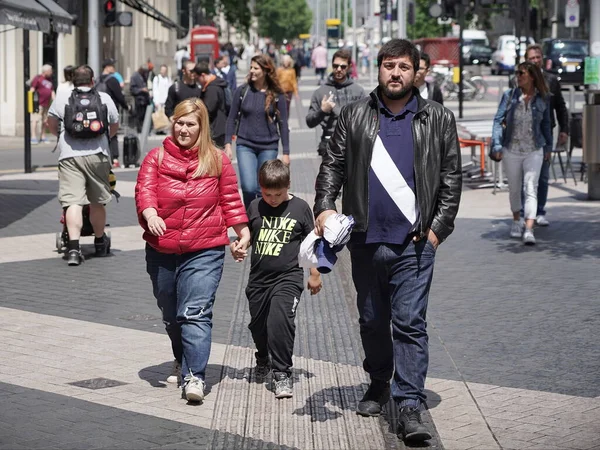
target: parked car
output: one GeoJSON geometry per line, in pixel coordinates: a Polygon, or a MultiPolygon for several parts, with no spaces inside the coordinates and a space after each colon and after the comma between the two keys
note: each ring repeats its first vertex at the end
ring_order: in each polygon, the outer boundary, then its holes
{"type": "Polygon", "coordinates": [[[465,65],[483,65],[490,66],[492,62],[492,50],[490,47],[483,45],[472,45],[467,51],[463,51],[463,61],[465,65]]]}
{"type": "Polygon", "coordinates": [[[569,84],[582,86],[584,79],[584,62],[586,57],[589,56],[589,44],[587,40],[569,39],[544,39],[542,42],[542,47],[545,60],[545,69],[550,72],[556,75],[562,84],[569,84]]]}
{"type": "MultiPolygon", "coordinates": [[[[496,48],[492,55],[492,62],[491,71],[492,75],[500,75],[504,72],[513,73],[515,68],[516,54],[516,36],[512,35],[503,35],[498,37],[496,48]]],[[[534,41],[530,36],[529,38],[521,37],[520,51],[521,61],[523,60],[527,45],[535,43],[534,41]]]]}

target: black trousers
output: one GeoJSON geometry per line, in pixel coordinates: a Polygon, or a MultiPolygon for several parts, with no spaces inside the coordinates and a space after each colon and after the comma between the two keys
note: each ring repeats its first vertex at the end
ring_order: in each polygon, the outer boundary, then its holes
{"type": "Polygon", "coordinates": [[[272,369],[276,372],[284,372],[291,376],[292,358],[295,335],[295,319],[297,308],[303,288],[303,283],[292,282],[287,280],[283,280],[267,287],[254,287],[249,285],[246,290],[251,318],[249,327],[257,349],[256,358],[264,360],[271,354],[272,369]]]}
{"type": "Polygon", "coordinates": [[[109,145],[111,157],[111,163],[112,165],[112,160],[118,160],[119,158],[119,144],[117,135],[116,135],[109,139],[109,145]]]}

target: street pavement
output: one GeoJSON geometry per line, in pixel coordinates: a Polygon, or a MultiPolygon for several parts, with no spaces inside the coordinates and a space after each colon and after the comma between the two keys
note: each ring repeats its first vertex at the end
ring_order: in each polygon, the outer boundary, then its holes
{"type": "MultiPolygon", "coordinates": [[[[143,244],[135,213],[133,194],[137,170],[117,170],[120,202],[110,202],[108,219],[113,241],[113,256],[106,258],[89,258],[81,267],[68,267],[55,248],[55,233],[60,231],[56,172],[49,170],[30,174],[8,173],[0,177],[0,449],[41,448],[178,448],[403,449],[404,445],[393,435],[397,413],[389,403],[382,418],[361,418],[353,412],[369,381],[364,372],[348,253],[344,251],[334,271],[324,277],[324,290],[314,297],[304,294],[299,307],[294,365],[295,394],[292,400],[276,401],[265,385],[253,382],[253,344],[247,327],[249,316],[244,290],[248,274],[248,263],[237,264],[228,256],[215,304],[212,351],[207,373],[208,394],[203,404],[193,405],[181,400],[177,388],[164,382],[171,368],[171,352],[145,270],[143,244]]],[[[510,222],[507,192],[465,188],[454,234],[439,248],[428,314],[430,358],[425,419],[434,431],[431,449],[600,449],[600,349],[596,335],[600,326],[600,282],[598,275],[600,248],[600,203],[585,201],[586,184],[551,182],[548,206],[550,227],[536,229],[537,246],[528,247],[508,238],[510,222]]],[[[320,161],[315,152],[315,133],[298,128],[292,131],[292,192],[312,203],[315,177],[320,161]]],[[[93,253],[92,238],[82,238],[84,254],[93,253]]]]}

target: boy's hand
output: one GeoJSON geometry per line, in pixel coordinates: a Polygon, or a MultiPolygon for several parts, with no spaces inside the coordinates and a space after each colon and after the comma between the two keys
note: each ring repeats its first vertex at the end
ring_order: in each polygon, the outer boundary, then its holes
{"type": "Polygon", "coordinates": [[[308,279],[307,287],[311,294],[312,295],[319,293],[322,287],[322,282],[320,274],[317,271],[317,274],[313,274],[311,270],[311,274],[308,279]]]}
{"type": "Polygon", "coordinates": [[[230,244],[230,249],[233,257],[236,262],[242,262],[248,254],[247,249],[249,245],[248,241],[244,239],[240,239],[235,241],[230,244]]]}

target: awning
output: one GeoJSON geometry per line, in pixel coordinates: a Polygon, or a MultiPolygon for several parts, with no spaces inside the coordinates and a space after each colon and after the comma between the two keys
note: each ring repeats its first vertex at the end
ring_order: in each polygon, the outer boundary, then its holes
{"type": "Polygon", "coordinates": [[[153,7],[143,0],[122,0],[122,4],[123,3],[132,8],[162,23],[166,28],[173,29],[177,29],[184,32],[188,30],[180,26],[175,22],[153,7]]]}
{"type": "Polygon", "coordinates": [[[53,0],[35,0],[40,4],[49,11],[52,17],[52,27],[54,31],[58,33],[62,33],[71,34],[72,28],[73,17],[53,0]]]}
{"type": "Polygon", "coordinates": [[[72,16],[59,6],[52,0],[0,0],[0,24],[10,25],[20,28],[35,31],[40,31],[44,33],[48,33],[52,30],[56,32],[65,33],[71,33],[72,16]]]}
{"type": "Polygon", "coordinates": [[[20,28],[35,31],[40,31],[46,33],[50,33],[50,13],[34,0],[0,0],[0,24],[11,25],[20,28]]]}

